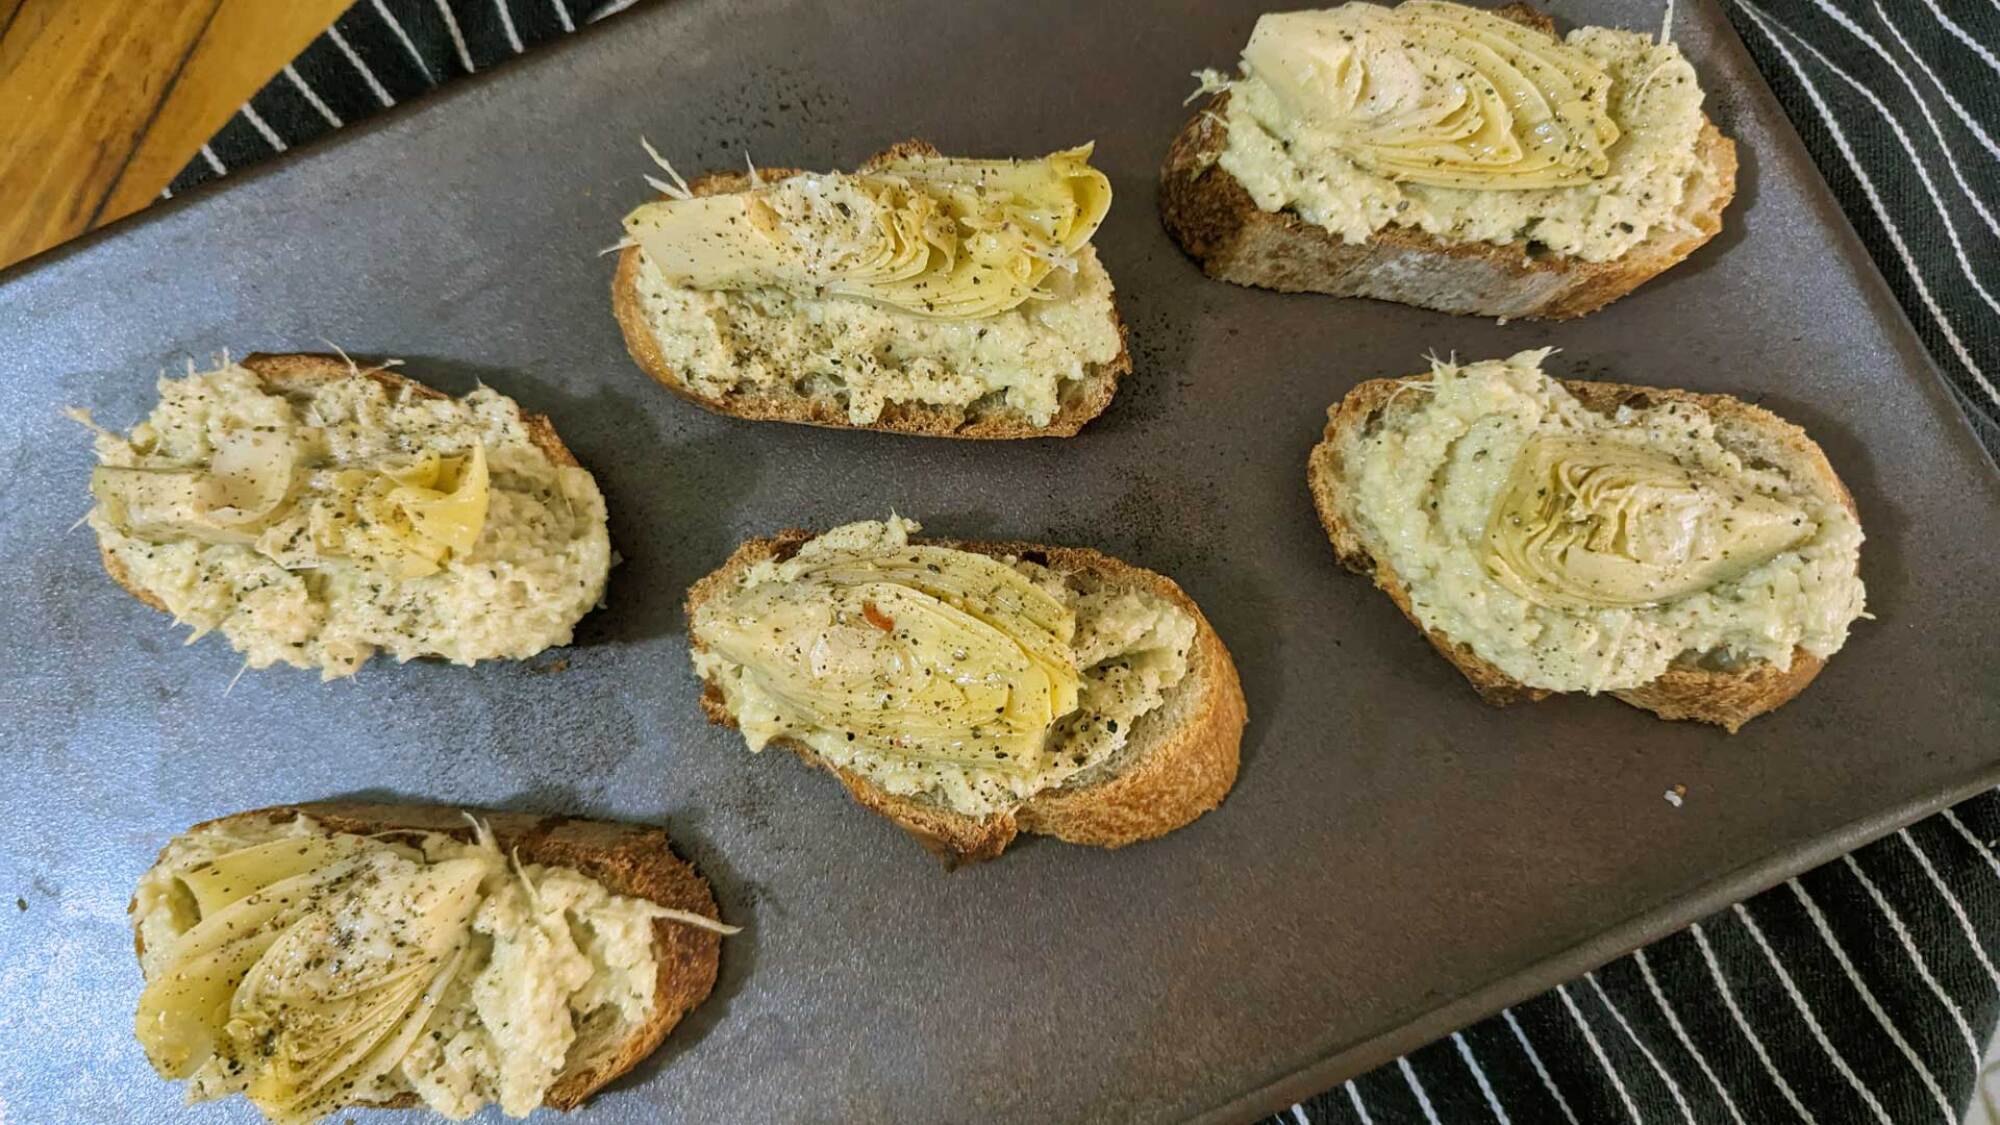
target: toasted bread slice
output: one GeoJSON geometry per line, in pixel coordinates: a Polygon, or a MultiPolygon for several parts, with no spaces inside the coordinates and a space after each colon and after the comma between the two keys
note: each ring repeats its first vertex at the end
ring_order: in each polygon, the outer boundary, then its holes
{"type": "MultiPolygon", "coordinates": [[[[268,354],[255,352],[241,359],[241,365],[256,374],[273,393],[307,393],[319,386],[349,378],[367,378],[392,391],[400,390],[416,398],[443,399],[448,395],[382,367],[354,366],[345,357],[311,353],[268,354]]],[[[547,416],[522,413],[522,422],[533,444],[555,464],[577,468],[580,464],[560,440],[547,416]]],[[[143,604],[162,612],[172,612],[158,598],[138,584],[112,552],[100,542],[100,559],[110,578],[143,604]]]]}
{"type": "MultiPolygon", "coordinates": [[[[713,412],[751,420],[789,422],[835,428],[861,429],[968,439],[1003,439],[1072,436],[1109,406],[1120,378],[1132,370],[1128,345],[1111,361],[1090,367],[1083,378],[1066,386],[1057,412],[1046,426],[1035,426],[1027,415],[992,396],[966,406],[889,401],[876,421],[860,425],[849,420],[846,405],[836,392],[823,390],[805,393],[737,388],[717,396],[699,392],[667,364],[641,298],[641,250],[629,246],[621,252],[612,284],[613,310],[634,363],[670,391],[713,412]]],[[[741,191],[751,186],[747,172],[720,172],[700,176],[688,184],[694,196],[705,196],[741,191]]],[[[940,155],[934,147],[919,141],[905,141],[869,159],[860,170],[905,157],[940,155]]],[[[759,168],[758,177],[767,184],[806,173],[798,168],[759,168]]],[[[1128,335],[1121,319],[1117,325],[1122,343],[1128,335]]]]}
{"type": "MultiPolygon", "coordinates": [[[[992,556],[1017,556],[1049,567],[1080,589],[1115,587],[1144,589],[1173,603],[1192,617],[1197,627],[1185,678],[1168,692],[1162,706],[1140,717],[1126,746],[1116,756],[1008,811],[977,818],[927,800],[887,793],[858,775],[828,763],[807,746],[792,740],[778,740],[808,763],[832,771],[858,803],[890,819],[951,866],[997,857],[1021,830],[1082,844],[1113,848],[1159,836],[1187,824],[1218,805],[1234,783],[1247,711],[1238,675],[1227,649],[1194,602],[1170,579],[1090,550],[1029,544],[912,540],[992,556]]],[[[743,544],[724,565],[695,584],[687,595],[689,619],[703,602],[732,585],[744,570],[765,559],[789,557],[814,535],[804,531],[789,531],[743,544]]],[[[706,684],[700,703],[712,723],[737,726],[719,687],[706,684]]]]}
{"type": "MultiPolygon", "coordinates": [[[[1346,459],[1355,444],[1392,411],[1413,409],[1419,396],[1397,394],[1398,390],[1431,379],[1431,375],[1364,381],[1330,409],[1322,440],[1310,454],[1307,477],[1316,509],[1342,565],[1371,577],[1445,658],[1454,664],[1487,702],[1498,706],[1546,698],[1551,692],[1522,684],[1476,654],[1471,647],[1421,625],[1402,579],[1382,558],[1351,519],[1344,497],[1346,459]]],[[[1748,461],[1767,463],[1858,518],[1853,499],[1821,450],[1800,428],[1768,411],[1729,396],[1601,382],[1560,380],[1561,385],[1590,411],[1611,416],[1621,407],[1683,402],[1700,406],[1717,422],[1716,439],[1748,461]]],[[[1637,688],[1611,692],[1615,697],[1667,719],[1704,721],[1735,732],[1746,722],[1791,700],[1817,676],[1825,661],[1802,648],[1796,648],[1788,671],[1761,660],[1724,670],[1679,661],[1658,678],[1637,688]]]]}
{"type": "MultiPolygon", "coordinates": [[[[282,823],[307,814],[333,832],[367,835],[399,832],[438,833],[469,841],[473,832],[463,814],[470,813],[489,825],[500,848],[526,863],[570,867],[598,881],[615,894],[644,899],[665,907],[719,920],[719,911],[707,881],[673,853],[664,829],[644,825],[451,806],[379,804],[338,800],[268,807],[204,822],[194,828],[236,821],[282,823]]],[[[717,978],[721,940],[716,932],[662,919],[653,922],[654,949],[658,965],[654,1010],[624,1041],[601,1057],[562,1075],[546,1094],[543,1105],[560,1110],[573,1109],[652,1053],[681,1019],[708,996],[717,978]]],[[[356,1108],[408,1108],[422,1104],[415,1094],[409,1092],[385,1103],[357,1103],[356,1108]]]]}
{"type": "MultiPolygon", "coordinates": [[[[1349,244],[1338,234],[1287,211],[1262,211],[1242,185],[1216,162],[1228,141],[1224,111],[1229,94],[1224,90],[1197,112],[1173,141],[1161,171],[1159,204],[1165,227],[1210,276],[1245,286],[1387,300],[1454,314],[1529,319],[1568,319],[1597,310],[1680,262],[1721,231],[1723,211],[1734,195],[1737,165],[1734,143],[1708,121],[1696,141],[1701,172],[1681,206],[1685,224],[1657,230],[1622,256],[1601,262],[1537,252],[1532,243],[1448,242],[1415,227],[1386,226],[1366,242],[1349,244]]],[[[1554,20],[1517,3],[1495,13],[1554,35],[1554,20]]]]}

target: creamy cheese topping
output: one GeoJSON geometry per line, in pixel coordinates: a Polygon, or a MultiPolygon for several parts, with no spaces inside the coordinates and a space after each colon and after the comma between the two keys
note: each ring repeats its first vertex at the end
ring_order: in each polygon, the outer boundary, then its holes
{"type": "Polygon", "coordinates": [[[1060,409],[1065,396],[1097,366],[1116,360],[1123,346],[1114,307],[1112,282],[1092,247],[1081,248],[1070,269],[1058,270],[1041,282],[1041,296],[1009,310],[975,319],[941,320],[851,297],[808,295],[774,287],[736,291],[704,290],[669,283],[642,250],[637,290],[667,368],[702,395],[748,394],[831,395],[843,400],[850,423],[872,424],[890,402],[966,407],[991,398],[1025,414],[1033,425],[1046,426],[1060,409]]]}
{"type": "Polygon", "coordinates": [[[413,1094],[447,1118],[465,1119],[490,1102],[514,1118],[528,1115],[562,1076],[592,1066],[649,1017],[658,977],[652,926],[662,918],[729,932],[717,922],[614,893],[576,869],[522,863],[502,853],[482,825],[470,843],[439,833],[335,834],[304,814],[288,821],[235,821],[199,828],[175,838],[138,885],[132,908],[146,984],[135,1021],[138,1037],[161,1076],[188,1080],[190,1101],[244,1094],[273,1122],[307,1122],[337,1108],[413,1094]]]}
{"type": "Polygon", "coordinates": [[[1788,670],[1797,647],[1822,658],[1838,650],[1865,603],[1857,562],[1862,530],[1843,505],[1724,442],[1714,419],[1697,404],[1668,402],[1605,416],[1587,409],[1541,370],[1544,350],[1473,364],[1434,363],[1431,379],[1397,392],[1410,397],[1342,451],[1347,482],[1341,502],[1363,537],[1405,584],[1416,618],[1529,686],[1558,691],[1626,690],[1653,681],[1678,659],[1728,667],[1759,660],[1788,670]]]}
{"type": "Polygon", "coordinates": [[[1227,145],[1215,158],[1264,211],[1289,210],[1351,242],[1363,242],[1388,225],[1416,228],[1450,242],[1528,242],[1556,254],[1595,262],[1618,258],[1659,229],[1674,229],[1688,220],[1683,206],[1704,171],[1696,153],[1704,97],[1693,71],[1677,47],[1634,32],[1584,26],[1559,40],[1461,5],[1410,0],[1394,9],[1358,2],[1327,10],[1269,14],[1260,19],[1236,79],[1207,71],[1203,89],[1226,92],[1227,145]]]}
{"type": "Polygon", "coordinates": [[[917,524],[894,516],[889,521],[849,524],[810,540],[790,559],[757,562],[732,589],[706,600],[690,624],[696,675],[718,685],[754,752],[778,737],[792,739],[893,794],[921,797],[975,817],[1002,811],[1113,757],[1129,742],[1135,725],[1185,677],[1196,628],[1193,616],[1152,592],[1087,585],[1039,564],[909,543],[917,524]]]}
{"type": "Polygon", "coordinates": [[[161,401],[147,420],[124,437],[99,429],[92,489],[99,501],[88,517],[103,549],[131,580],[200,635],[219,629],[253,668],[280,663],[320,669],[327,679],[354,674],[379,648],[401,660],[434,655],[459,663],[527,656],[570,640],[572,625],[602,598],[610,557],[604,502],[588,471],[555,463],[532,442],[518,405],[486,387],[458,400],[413,397],[360,377],[326,383],[307,393],[277,394],[241,364],[159,382],[161,401]]]}

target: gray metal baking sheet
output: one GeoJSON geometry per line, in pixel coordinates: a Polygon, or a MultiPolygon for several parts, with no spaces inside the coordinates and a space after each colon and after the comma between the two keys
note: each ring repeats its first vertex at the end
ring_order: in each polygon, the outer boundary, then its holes
{"type": "MultiPolygon", "coordinates": [[[[356,793],[664,821],[747,932],[726,941],[720,986],[658,1054],[574,1120],[1225,1120],[1276,1107],[1554,983],[2000,777],[2000,664],[1992,656],[2000,484],[1714,4],[1683,5],[1678,30],[1745,162],[1727,232],[1680,269],[1581,323],[1499,325],[1375,303],[1266,293],[1205,281],[1158,227],[1153,179],[1198,67],[1232,62],[1258,6],[1186,2],[676,2],[655,3],[423,104],[10,272],[0,282],[0,724],[0,1121],[249,1121],[242,1103],[179,1109],[179,1090],[152,1077],[129,1029],[139,982],[123,914],[131,886],[169,834],[199,819],[274,802],[356,793]],[[1743,394],[1808,427],[1852,487],[1865,520],[1871,620],[1800,700],[1733,737],[1590,698],[1489,710],[1368,583],[1336,568],[1301,480],[1325,407],[1360,379],[1413,372],[1427,351],[1482,357],[1559,344],[1558,371],[1743,394]],[[755,759],[697,712],[678,608],[685,587],[749,534],[881,515],[893,508],[944,534],[1088,544],[1174,576],[1202,603],[1239,660],[1251,711],[1240,783],[1220,810],[1166,839],[1113,853],[1026,839],[999,861],[947,875],[921,850],[790,758],[755,759]],[[324,342],[409,361],[408,372],[456,393],[483,381],[548,414],[605,489],[622,564],[573,648],[523,664],[371,666],[349,684],[284,669],[246,676],[219,637],[193,644],[102,576],[83,514],[89,442],[58,410],[80,404],[122,427],[149,409],[154,373],[219,349],[325,350],[324,342]],[[966,154],[1038,153],[1094,137],[1118,198],[1098,240],[1130,324],[1137,368],[1106,415],[1073,441],[976,444],[744,423],[704,414],[652,385],[625,357],[605,296],[620,214],[645,195],[642,132],[687,171],[757,161],[839,167],[908,135],[966,154]]],[[[1653,29],[1658,2],[1575,3],[1558,14],[1653,29]]]]}

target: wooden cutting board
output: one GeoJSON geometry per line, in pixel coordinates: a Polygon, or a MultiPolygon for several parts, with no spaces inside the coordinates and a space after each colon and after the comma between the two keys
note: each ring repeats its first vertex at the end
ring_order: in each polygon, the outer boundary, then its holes
{"type": "Polygon", "coordinates": [[[0,0],[0,122],[0,268],[148,206],[238,107],[330,25],[351,0],[148,0],[0,0]]]}

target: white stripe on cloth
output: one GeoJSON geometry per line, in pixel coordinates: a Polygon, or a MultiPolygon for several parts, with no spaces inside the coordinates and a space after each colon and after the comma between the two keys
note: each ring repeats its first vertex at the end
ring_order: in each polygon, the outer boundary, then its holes
{"type": "Polygon", "coordinates": [[[638,0],[616,0],[588,17],[588,22],[595,23],[609,17],[620,13],[634,5],[638,0]]]}
{"type": "Polygon", "coordinates": [[[449,5],[449,0],[434,0],[442,16],[450,38],[461,62],[468,74],[477,72],[459,25],[449,5]]]}
{"type": "Polygon", "coordinates": [[[384,108],[392,107],[396,104],[394,99],[353,49],[341,33],[337,25],[333,25],[328,28],[327,34],[336,47],[341,51],[364,80],[371,92],[384,108]]]}
{"type": "Polygon", "coordinates": [[[1511,1120],[1500,1102],[1483,1069],[1477,1060],[1468,1042],[1460,1032],[1454,1032],[1450,1037],[1474,1078],[1477,1085],[1499,1125],[1512,1125],[1511,1120]]]}
{"type": "MultiPolygon", "coordinates": [[[[1835,64],[1796,33],[1773,20],[1780,30],[1808,52],[1823,66],[1861,94],[1886,122],[1907,154],[1911,166],[1924,186],[1943,225],[1963,275],[1989,308],[2000,315],[2000,304],[1981,282],[1967,254],[1947,205],[1938,190],[1913,142],[1889,108],[1869,89],[1835,64]]],[[[1961,177],[1958,182],[1967,195],[1974,198],[1974,206],[1991,225],[1991,218],[1961,177]]],[[[1946,161],[1957,175],[1956,165],[1946,149],[1946,161]]]]}
{"type": "Polygon", "coordinates": [[[1364,1103],[1358,1090],[1351,1080],[1344,1083],[1344,1088],[1357,1115],[1363,1125],[1374,1125],[1372,1118],[1364,1103]]]}
{"type": "Polygon", "coordinates": [[[1997,991],[2000,991],[2000,973],[1986,953],[1978,933],[1967,911],[1956,895],[1943,880],[1928,856],[1905,828],[1897,834],[1912,853],[1934,886],[1940,893],[1957,922],[1968,944],[1997,991]]]}
{"type": "Polygon", "coordinates": [[[1982,842],[1963,824],[1952,810],[1947,809],[1944,813],[1946,819],[1963,839],[1967,842],[1994,873],[1996,877],[2000,877],[2000,860],[1996,858],[1988,845],[1982,842]]]}
{"type": "Polygon", "coordinates": [[[333,128],[341,128],[344,124],[340,118],[311,88],[297,71],[293,64],[287,63],[283,69],[283,73],[292,84],[333,128]]]}
{"type": "Polygon", "coordinates": [[[513,52],[517,55],[523,53],[524,47],[516,28],[507,0],[493,0],[501,20],[502,26],[513,52]]]}
{"type": "Polygon", "coordinates": [[[1841,858],[1887,920],[1891,929],[1909,956],[1918,974],[1940,1005],[1951,1017],[1965,1041],[1973,1070],[1976,1074],[1983,1063],[1983,1051],[1968,1022],[1956,1003],[1935,978],[1921,950],[1900,915],[1894,909],[1873,881],[1850,854],[1841,858]]]}
{"type": "Polygon", "coordinates": [[[563,0],[551,0],[552,5],[565,32],[573,32],[575,28],[572,18],[563,0]]]}
{"type": "Polygon", "coordinates": [[[2000,74],[2000,58],[1966,32],[1962,27],[1945,15],[1934,0],[1922,0],[1925,5],[1944,28],[1967,47],[1991,68],[2000,74]]]}
{"type": "MultiPolygon", "coordinates": [[[[1995,235],[2000,237],[2000,226],[1980,198],[1980,194],[1972,189],[1965,179],[1962,167],[1923,95],[1902,65],[1877,40],[1870,36],[1850,17],[1824,0],[1813,0],[1829,17],[1846,29],[1883,60],[1904,87],[1924,119],[1943,156],[1946,165],[1965,197],[1995,235]]],[[[1816,50],[1815,55],[1831,69],[1837,69],[1816,50]]]]}
{"type": "Polygon", "coordinates": [[[1562,1093],[1554,1082],[1550,1073],[1529,1040],[1511,1008],[1502,1010],[1502,1017],[1513,1033],[1543,1085],[1558,1105],[1569,1125],[1580,1125],[1579,1120],[1562,1093]]]}
{"type": "Polygon", "coordinates": [[[1902,1034],[1857,970],[1832,931],[1818,905],[1801,883],[1795,878],[1787,881],[1787,885],[1804,908],[1815,928],[1871,1014],[1917,1073],[1936,1103],[1943,1121],[1949,1125],[1957,1120],[1958,1114],[1928,1067],[1902,1034]]]}
{"type": "Polygon", "coordinates": [[[1780,1092],[1802,1121],[1812,1124],[1814,1119],[1770,1056],[1767,1049],[1740,1008],[1700,923],[1692,923],[1688,929],[1694,938],[1728,1011],[1780,1092]]]}
{"type": "Polygon", "coordinates": [[[284,141],[261,116],[250,102],[245,102],[239,111],[273,148],[278,153],[286,152],[288,147],[284,141]]]}
{"type": "MultiPolygon", "coordinates": [[[[1305,1112],[1301,1104],[1296,1103],[1289,1109],[1295,1125],[1311,1125],[1310,1119],[1305,1112]]],[[[558,8],[561,5],[558,0],[558,8]]]]}
{"type": "Polygon", "coordinates": [[[1682,1046],[1695,1061],[1719,1096],[1736,1125],[1746,1125],[1731,1096],[1706,1058],[1688,1035],[1676,1011],[1668,1001],[1652,971],[1643,948],[1634,951],[1634,959],[1651,994],[1682,1046]]]}
{"type": "Polygon", "coordinates": [[[226,175],[228,170],[209,144],[204,144],[200,151],[202,156],[213,171],[218,175],[226,175]]]}
{"type": "Polygon", "coordinates": [[[1905,38],[1883,9],[1879,0],[1875,0],[1874,7],[1878,17],[1917,66],[1942,96],[1962,124],[1980,140],[1982,144],[1996,159],[2000,159],[2000,146],[1995,141],[1943,83],[1922,57],[1905,38]]]}
{"type": "Polygon", "coordinates": [[[1407,1084],[1414,1095],[1428,1125],[1442,1125],[1425,1089],[1417,1077],[1406,1056],[1398,1056],[1397,1063],[1407,1084]]]}
{"type": "Polygon", "coordinates": [[[1556,991],[1571,1016],[1583,1033],[1587,1043],[1611,1082],[1631,1120],[1639,1125],[1643,1125],[1643,1119],[1627,1088],[1588,1022],[1565,985],[1558,985],[1556,991]]]}
{"type": "Polygon", "coordinates": [[[416,62],[429,84],[436,85],[437,79],[430,69],[424,57],[411,38],[387,8],[383,0],[372,0],[374,9],[390,28],[416,62]]]}
{"type": "Polygon", "coordinates": [[[1882,1125],[1895,1125],[1878,1099],[1854,1071],[1826,1034],[1811,1006],[1745,906],[1739,902],[1733,911],[1746,927],[1777,976],[1783,989],[1804,1021],[1810,1033],[1843,1077],[1870,1108],[1882,1125]]]}
{"type": "Polygon", "coordinates": [[[1996,404],[2000,404],[2000,394],[1971,356],[1952,323],[1939,306],[1916,263],[1915,258],[1890,214],[1873,182],[1859,161],[1838,122],[1799,62],[1772,28],[1766,16],[1748,0],[1737,0],[1738,5],[1771,42],[1801,84],[1861,187],[1934,323],[1966,370],[1996,404]]]}
{"type": "Polygon", "coordinates": [[[1696,1125],[1692,1111],[1679,1085],[1654,1054],[1637,1035],[1623,1014],[1613,1002],[1594,972],[1587,972],[1585,978],[1626,1036],[1638,1049],[1669,1090],[1685,1121],[1690,1125],[1696,1125]]]}

